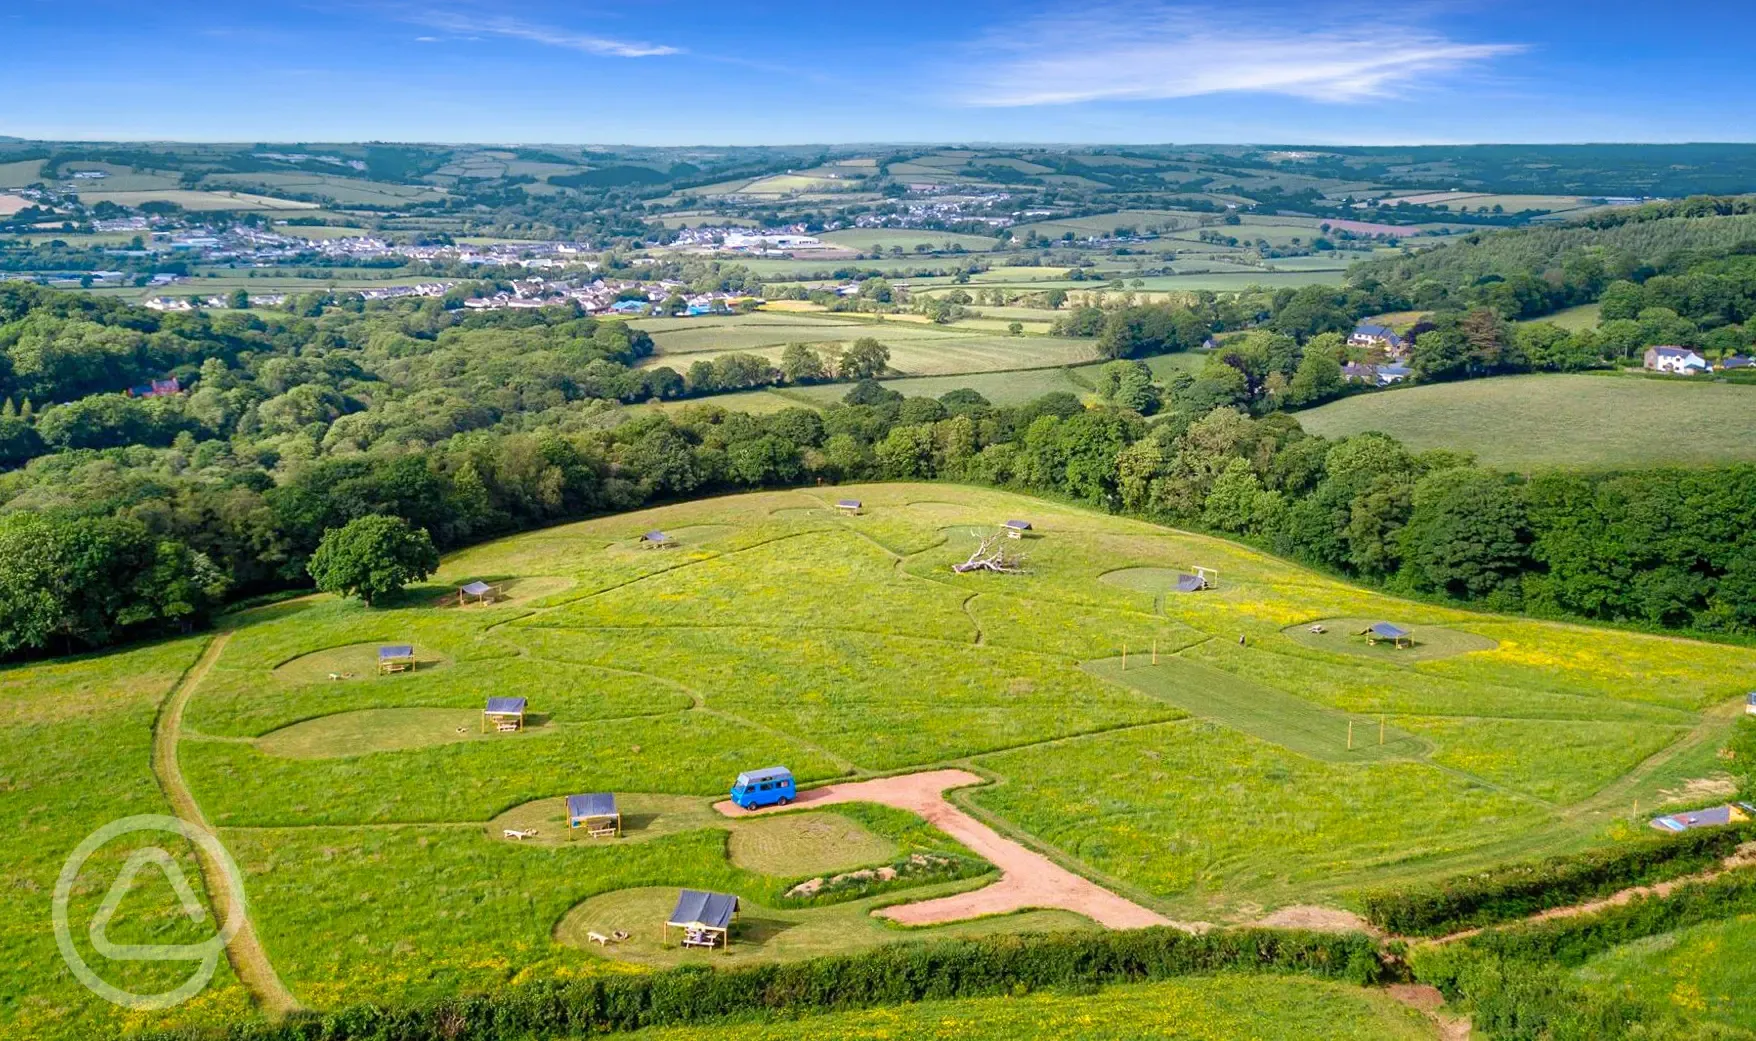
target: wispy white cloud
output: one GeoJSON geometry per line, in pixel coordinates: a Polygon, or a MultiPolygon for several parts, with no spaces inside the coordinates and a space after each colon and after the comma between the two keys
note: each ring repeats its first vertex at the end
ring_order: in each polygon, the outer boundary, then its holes
{"type": "Polygon", "coordinates": [[[423,25],[468,37],[494,36],[521,40],[600,56],[635,58],[682,54],[680,47],[620,39],[538,24],[501,16],[477,16],[445,11],[423,11],[411,19],[423,25]]]}
{"type": "Polygon", "coordinates": [[[1325,18],[1326,25],[1299,24],[1283,9],[1273,22],[1240,21],[1238,13],[1199,8],[1126,3],[1098,9],[1082,8],[1077,16],[1029,21],[983,42],[960,99],[966,104],[994,107],[1050,105],[1100,100],[1154,100],[1233,92],[1273,93],[1324,102],[1347,103],[1399,95],[1435,76],[1525,50],[1522,44],[1461,42],[1424,27],[1384,23],[1365,16],[1325,18]]]}

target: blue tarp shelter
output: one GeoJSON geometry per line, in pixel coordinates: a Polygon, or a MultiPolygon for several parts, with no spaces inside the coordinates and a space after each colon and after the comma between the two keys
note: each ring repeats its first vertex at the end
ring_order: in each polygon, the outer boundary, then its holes
{"type": "Polygon", "coordinates": [[[841,499],[836,504],[836,508],[842,512],[859,513],[862,509],[863,505],[861,501],[854,499],[841,499]]]}
{"type": "Polygon", "coordinates": [[[415,666],[414,648],[410,645],[388,645],[379,647],[378,654],[379,670],[381,674],[412,670],[415,666]]]}
{"type": "Polygon", "coordinates": [[[1022,538],[1024,533],[1032,530],[1032,524],[1025,520],[1013,519],[1005,522],[1004,527],[1009,538],[1022,538]]]}
{"type": "Polygon", "coordinates": [[[566,801],[570,828],[586,828],[591,836],[621,835],[621,818],[613,793],[592,793],[567,796],[566,801]]]}
{"type": "Polygon", "coordinates": [[[656,529],[643,534],[638,541],[643,548],[651,548],[668,547],[676,545],[676,541],[665,533],[656,529]]]}
{"type": "Polygon", "coordinates": [[[1409,631],[1393,624],[1385,622],[1380,622],[1372,625],[1361,634],[1367,637],[1368,644],[1374,644],[1379,640],[1389,640],[1400,649],[1406,644],[1412,645],[1411,635],[1409,631]]]}
{"type": "Polygon", "coordinates": [[[492,602],[494,590],[490,584],[477,580],[460,587],[458,599],[460,607],[464,604],[467,598],[473,598],[478,602],[492,602]]]}
{"type": "Polygon", "coordinates": [[[670,926],[685,929],[685,945],[711,947],[723,944],[729,947],[729,928],[740,907],[738,898],[734,895],[684,889],[680,893],[675,907],[667,920],[664,933],[667,941],[670,926]]]}
{"type": "Polygon", "coordinates": [[[1176,586],[1176,591],[1186,593],[1201,591],[1207,588],[1207,583],[1205,579],[1197,575],[1179,574],[1176,586]]]}
{"type": "Polygon", "coordinates": [[[483,715],[483,730],[485,733],[491,720],[495,725],[495,729],[500,731],[521,730],[524,725],[527,699],[520,697],[491,697],[487,699],[483,715]]]}

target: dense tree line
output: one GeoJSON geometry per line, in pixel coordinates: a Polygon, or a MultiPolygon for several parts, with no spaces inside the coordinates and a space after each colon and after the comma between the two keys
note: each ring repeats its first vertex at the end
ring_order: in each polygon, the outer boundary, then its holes
{"type": "Polygon", "coordinates": [[[1402,591],[1509,610],[1725,632],[1756,630],[1756,467],[1593,476],[1550,474],[1523,479],[1485,470],[1450,452],[1413,453],[1388,437],[1370,433],[1336,441],[1306,435],[1285,413],[1256,418],[1205,396],[1198,378],[1166,388],[1121,361],[1104,379],[1115,404],[1089,408],[1065,393],[1018,407],[993,407],[972,390],[909,400],[868,380],[853,386],[842,405],[753,416],[698,402],[675,412],[566,411],[526,430],[470,430],[432,439],[380,439],[364,450],[303,431],[302,451],[275,451],[244,439],[60,452],[0,477],[0,498],[24,535],[0,540],[0,574],[60,577],[33,583],[75,600],[49,609],[43,624],[20,599],[0,601],[0,648],[56,647],[55,638],[97,644],[121,634],[195,619],[227,589],[238,594],[304,584],[324,535],[366,517],[394,518],[426,533],[437,550],[576,517],[713,492],[824,480],[933,479],[981,483],[1061,496],[1097,507],[1223,532],[1322,567],[1402,591]],[[127,529],[103,564],[49,545],[83,547],[103,524],[127,529]]]}

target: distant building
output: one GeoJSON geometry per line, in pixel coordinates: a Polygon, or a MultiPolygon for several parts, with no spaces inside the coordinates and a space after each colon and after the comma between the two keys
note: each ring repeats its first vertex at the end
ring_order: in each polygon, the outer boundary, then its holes
{"type": "Polygon", "coordinates": [[[1722,359],[1719,367],[1721,371],[1732,371],[1756,367],[1756,360],[1741,354],[1737,354],[1722,359]]]}
{"type": "Polygon", "coordinates": [[[1348,342],[1351,346],[1379,348],[1393,355],[1400,355],[1406,348],[1406,342],[1403,337],[1387,326],[1363,323],[1358,325],[1349,338],[1348,342]]]}
{"type": "Polygon", "coordinates": [[[1692,349],[1679,346],[1654,346],[1647,349],[1644,356],[1644,367],[1651,371],[1689,375],[1709,371],[1710,367],[1704,357],[1692,349]]]}
{"type": "Polygon", "coordinates": [[[1377,370],[1374,366],[1357,362],[1350,362],[1342,367],[1343,380],[1350,382],[1377,383],[1377,370]]]}
{"type": "Polygon", "coordinates": [[[1406,366],[1398,364],[1388,364],[1376,367],[1376,381],[1379,386],[1386,386],[1404,381],[1412,374],[1412,370],[1406,366]]]}
{"type": "Polygon", "coordinates": [[[182,388],[177,377],[173,376],[162,380],[152,380],[148,383],[129,388],[125,393],[130,397],[139,398],[152,398],[172,396],[181,393],[182,388]]]}

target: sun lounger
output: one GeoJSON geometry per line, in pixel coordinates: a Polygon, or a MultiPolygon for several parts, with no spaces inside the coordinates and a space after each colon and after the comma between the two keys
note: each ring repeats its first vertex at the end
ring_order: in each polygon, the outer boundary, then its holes
{"type": "Polygon", "coordinates": [[[537,831],[533,829],[529,830],[508,829],[504,829],[503,834],[505,838],[522,841],[523,839],[537,835],[537,831]]]}
{"type": "Polygon", "coordinates": [[[588,941],[603,946],[607,946],[612,941],[610,937],[604,934],[592,931],[588,932],[588,941]]]}

